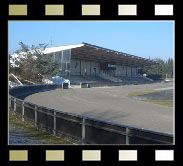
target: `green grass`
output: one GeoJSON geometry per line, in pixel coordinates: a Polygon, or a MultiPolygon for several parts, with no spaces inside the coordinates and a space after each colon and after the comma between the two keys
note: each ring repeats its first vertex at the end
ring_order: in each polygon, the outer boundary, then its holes
{"type": "Polygon", "coordinates": [[[128,94],[128,97],[130,97],[142,95],[152,93],[159,92],[156,90],[144,90],[146,91],[141,91],[135,92],[128,94]]]}
{"type": "MultiPolygon", "coordinates": [[[[173,101],[171,100],[152,100],[146,99],[148,100],[140,100],[142,101],[151,103],[156,104],[163,105],[164,106],[173,107],[173,101]]],[[[146,94],[160,92],[156,90],[144,90],[146,91],[141,91],[135,92],[128,94],[128,97],[132,97],[141,95],[145,95],[146,94]]]]}
{"type": "Polygon", "coordinates": [[[32,125],[26,122],[23,122],[21,119],[14,115],[10,112],[9,113],[9,124],[13,125],[11,126],[15,125],[19,126],[24,127],[26,131],[26,135],[28,135],[28,136],[33,138],[35,141],[35,139],[39,141],[39,140],[43,141],[42,140],[48,144],[74,144],[70,142],[57,137],[53,136],[52,135],[41,131],[37,129],[32,125]]]}
{"type": "Polygon", "coordinates": [[[156,104],[163,105],[164,106],[173,107],[173,101],[171,100],[142,100],[142,101],[151,103],[156,104]]]}

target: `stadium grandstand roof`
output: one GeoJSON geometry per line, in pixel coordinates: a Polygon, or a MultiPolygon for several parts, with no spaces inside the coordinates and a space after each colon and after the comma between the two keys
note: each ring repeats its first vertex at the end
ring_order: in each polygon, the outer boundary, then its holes
{"type": "Polygon", "coordinates": [[[136,67],[143,66],[147,66],[157,64],[157,62],[149,59],[143,58],[125,53],[109,49],[86,43],[82,42],[84,43],[73,45],[63,46],[47,48],[42,52],[45,54],[52,53],[61,51],[69,49],[71,49],[71,54],[73,58],[78,59],[90,61],[93,61],[103,63],[107,63],[130,66],[136,67]]]}
{"type": "MultiPolygon", "coordinates": [[[[152,65],[157,64],[157,62],[149,59],[143,58],[125,53],[109,49],[86,43],[82,42],[84,43],[79,44],[62,46],[46,48],[44,50],[38,49],[37,48],[38,53],[40,51],[41,54],[50,54],[66,50],[71,49],[71,57],[77,59],[81,60],[92,61],[102,63],[106,63],[120,65],[124,66],[139,67],[148,66],[152,65]]],[[[22,57],[23,57],[28,53],[24,52],[20,52],[20,53],[17,54],[17,53],[12,54],[11,57],[10,62],[15,65],[14,63],[15,59],[22,57]]],[[[35,51],[33,50],[28,51],[32,53],[35,51]]]]}

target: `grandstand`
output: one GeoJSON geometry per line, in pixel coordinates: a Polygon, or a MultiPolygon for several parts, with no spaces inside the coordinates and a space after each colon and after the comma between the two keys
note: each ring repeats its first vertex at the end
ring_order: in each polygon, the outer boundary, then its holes
{"type": "Polygon", "coordinates": [[[148,83],[152,81],[139,75],[138,70],[141,67],[156,64],[156,62],[152,60],[143,58],[125,53],[112,50],[93,45],[86,43],[80,43],[82,44],[55,47],[47,48],[42,52],[46,55],[50,55],[53,56],[54,61],[59,63],[60,67],[61,75],[65,78],[70,79],[72,85],[75,84],[79,84],[80,82],[101,83],[116,83],[120,84],[127,83],[148,83]]]}
{"type": "Polygon", "coordinates": [[[82,143],[100,144],[107,143],[133,144],[162,143],[173,143],[173,108],[148,102],[144,102],[135,98],[130,98],[129,94],[160,89],[168,89],[173,87],[173,82],[164,82],[142,85],[126,85],[124,84],[137,84],[152,83],[153,80],[139,75],[138,71],[141,67],[154,65],[156,62],[151,60],[120,52],[100,47],[86,43],[81,44],[47,48],[42,51],[43,56],[49,56],[53,57],[53,61],[58,62],[60,68],[59,72],[62,77],[70,80],[71,87],[68,90],[68,84],[57,84],[47,85],[49,84],[19,86],[10,89],[10,96],[9,101],[10,109],[24,120],[32,123],[39,129],[60,137],[62,136],[78,140],[82,143]],[[80,85],[81,88],[75,87],[71,85],[80,85]],[[108,87],[111,85],[125,85],[125,86],[114,86],[108,87]],[[87,88],[89,87],[96,87],[98,88],[87,88]],[[107,87],[99,87],[107,85],[107,87]]]}

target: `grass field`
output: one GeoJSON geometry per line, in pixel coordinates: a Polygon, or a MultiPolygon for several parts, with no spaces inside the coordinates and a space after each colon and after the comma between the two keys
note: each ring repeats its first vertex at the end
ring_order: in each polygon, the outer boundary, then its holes
{"type": "Polygon", "coordinates": [[[156,104],[163,105],[164,106],[173,107],[173,101],[171,100],[142,100],[142,101],[151,103],[156,104]]]}
{"type": "MultiPolygon", "coordinates": [[[[163,105],[164,106],[173,107],[173,101],[171,100],[153,100],[147,99],[143,100],[145,99],[139,99],[142,101],[151,103],[156,104],[163,105]]],[[[144,90],[146,91],[141,91],[135,92],[128,94],[128,97],[132,97],[139,96],[147,94],[159,92],[158,90],[144,90]]]]}
{"type": "Polygon", "coordinates": [[[146,91],[141,91],[135,92],[128,94],[128,97],[130,97],[142,95],[152,93],[159,92],[156,90],[144,90],[146,91]]]}
{"type": "Polygon", "coordinates": [[[23,122],[21,119],[14,115],[10,112],[9,115],[9,126],[19,127],[23,127],[23,131],[22,132],[15,135],[16,136],[20,137],[22,136],[25,140],[26,138],[31,139],[32,137],[32,140],[36,142],[40,142],[42,144],[72,144],[72,143],[57,137],[51,135],[47,133],[41,131],[37,129],[32,125],[26,122],[23,122]]]}

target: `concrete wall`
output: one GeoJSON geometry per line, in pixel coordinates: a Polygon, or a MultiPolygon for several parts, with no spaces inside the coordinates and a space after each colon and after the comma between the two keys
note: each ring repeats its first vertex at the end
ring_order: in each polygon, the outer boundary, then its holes
{"type": "Polygon", "coordinates": [[[127,77],[131,77],[131,67],[127,67],[127,77]]]}
{"type": "Polygon", "coordinates": [[[116,69],[115,74],[117,76],[126,76],[126,67],[124,66],[116,65],[116,69]]]}
{"type": "Polygon", "coordinates": [[[68,83],[63,83],[63,85],[61,84],[38,84],[30,85],[20,86],[14,87],[9,90],[9,94],[14,97],[16,97],[20,99],[24,98],[29,95],[32,94],[48,90],[52,90],[61,88],[66,89],[68,88],[68,83]]]}
{"type": "Polygon", "coordinates": [[[99,70],[100,66],[99,63],[93,62],[91,62],[91,75],[95,75],[94,68],[96,68],[96,74],[99,74],[99,70]]]}
{"type": "Polygon", "coordinates": [[[71,69],[71,75],[80,75],[80,60],[77,60],[71,59],[71,66],[70,71],[71,69]]]}
{"type": "Polygon", "coordinates": [[[132,68],[132,77],[136,77],[137,73],[136,75],[136,68],[132,68]]]}
{"type": "Polygon", "coordinates": [[[90,75],[90,63],[92,62],[88,61],[83,61],[82,59],[81,64],[81,75],[90,75]]]}
{"type": "Polygon", "coordinates": [[[71,62],[71,75],[85,75],[85,71],[87,75],[94,75],[95,71],[94,73],[94,68],[96,68],[96,74],[99,74],[99,63],[97,63],[89,61],[80,60],[72,59],[71,62]]]}
{"type": "Polygon", "coordinates": [[[122,76],[135,77],[136,75],[136,68],[126,66],[116,65],[115,76],[122,76]]]}

